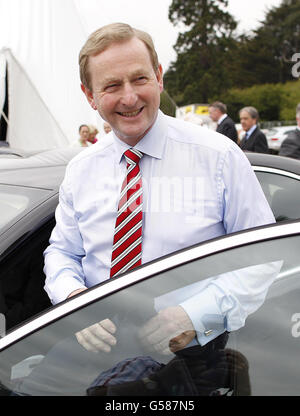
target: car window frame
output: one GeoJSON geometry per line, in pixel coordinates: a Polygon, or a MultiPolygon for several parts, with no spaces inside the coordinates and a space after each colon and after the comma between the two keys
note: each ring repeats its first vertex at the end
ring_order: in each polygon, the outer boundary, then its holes
{"type": "Polygon", "coordinates": [[[275,168],[264,166],[256,165],[252,165],[254,172],[259,172],[270,173],[285,176],[300,181],[300,173],[299,175],[290,171],[281,169],[279,168],[275,168]]]}

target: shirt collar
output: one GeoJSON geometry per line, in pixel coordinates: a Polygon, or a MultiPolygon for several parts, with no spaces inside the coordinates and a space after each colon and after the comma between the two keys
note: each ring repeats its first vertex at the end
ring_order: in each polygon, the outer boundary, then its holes
{"type": "Polygon", "coordinates": [[[222,115],[219,119],[217,123],[219,126],[223,120],[227,117],[227,114],[226,113],[222,115]]]}
{"type": "Polygon", "coordinates": [[[250,128],[246,133],[248,138],[249,138],[249,137],[254,131],[257,127],[256,123],[255,125],[250,128]]]}
{"type": "MultiPolygon", "coordinates": [[[[142,153],[158,159],[162,159],[164,153],[166,141],[167,133],[167,124],[165,118],[165,116],[159,109],[157,117],[153,125],[149,131],[134,147],[136,149],[142,152],[142,153]]],[[[116,136],[112,131],[114,140],[114,147],[116,154],[116,159],[120,164],[124,152],[132,147],[125,143],[116,136]]]]}

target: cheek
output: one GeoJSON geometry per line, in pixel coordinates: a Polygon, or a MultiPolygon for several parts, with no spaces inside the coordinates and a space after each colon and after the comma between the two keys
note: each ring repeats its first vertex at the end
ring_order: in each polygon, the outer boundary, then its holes
{"type": "Polygon", "coordinates": [[[114,105],[114,101],[111,97],[107,96],[102,96],[104,97],[96,97],[95,101],[95,105],[97,106],[98,111],[100,114],[101,115],[107,114],[113,109],[114,105]]]}

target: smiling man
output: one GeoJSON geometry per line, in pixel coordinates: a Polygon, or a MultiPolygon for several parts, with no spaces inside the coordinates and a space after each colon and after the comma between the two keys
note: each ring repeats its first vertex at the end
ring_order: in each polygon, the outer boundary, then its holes
{"type": "MultiPolygon", "coordinates": [[[[97,143],[74,158],[68,166],[60,191],[60,202],[56,212],[56,225],[52,233],[49,246],[45,253],[46,291],[54,304],[108,279],[167,254],[205,240],[252,227],[274,222],[274,218],[250,164],[239,147],[227,137],[199,126],[164,115],[159,109],[160,95],[163,89],[163,74],[151,37],[146,33],[121,23],[116,23],[101,28],[91,35],[81,50],[79,60],[82,89],[89,103],[111,127],[112,131],[97,143]]],[[[172,352],[197,342],[203,345],[229,331],[244,325],[244,319],[253,308],[253,301],[258,308],[268,285],[251,282],[250,301],[245,296],[246,283],[233,276],[231,280],[218,279],[199,290],[196,297],[179,291],[166,306],[141,329],[140,336],[157,351],[167,352],[171,340],[172,352]]],[[[105,319],[77,334],[78,341],[88,350],[110,352],[117,342],[118,329],[112,320],[105,319]]]]}
{"type": "Polygon", "coordinates": [[[86,95],[89,102],[93,108],[98,110],[99,114],[112,126],[117,137],[132,147],[136,145],[149,130],[155,122],[160,101],[160,94],[163,90],[162,71],[161,65],[152,66],[151,60],[144,43],[139,39],[135,37],[127,41],[112,45],[99,54],[90,56],[88,67],[89,75],[88,87],[82,84],[82,89],[86,95]]]}

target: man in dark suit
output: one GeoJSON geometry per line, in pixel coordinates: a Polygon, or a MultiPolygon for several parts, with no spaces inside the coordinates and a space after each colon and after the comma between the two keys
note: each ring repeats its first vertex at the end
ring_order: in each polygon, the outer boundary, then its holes
{"type": "Polygon", "coordinates": [[[213,102],[209,107],[209,114],[211,119],[215,122],[217,122],[217,127],[216,131],[228,137],[236,143],[237,143],[238,136],[235,124],[231,118],[227,114],[227,109],[226,105],[221,102],[213,102]]]}
{"type": "Polygon", "coordinates": [[[240,121],[243,129],[246,133],[240,144],[241,149],[245,151],[249,151],[259,153],[269,153],[269,150],[266,137],[262,131],[259,128],[257,124],[259,119],[259,114],[256,108],[252,107],[245,107],[239,111],[240,121]]]}
{"type": "Polygon", "coordinates": [[[296,114],[297,128],[293,131],[288,134],[288,136],[283,142],[279,151],[279,155],[281,156],[292,157],[290,158],[300,159],[300,103],[299,103],[296,108],[296,114]]]}

